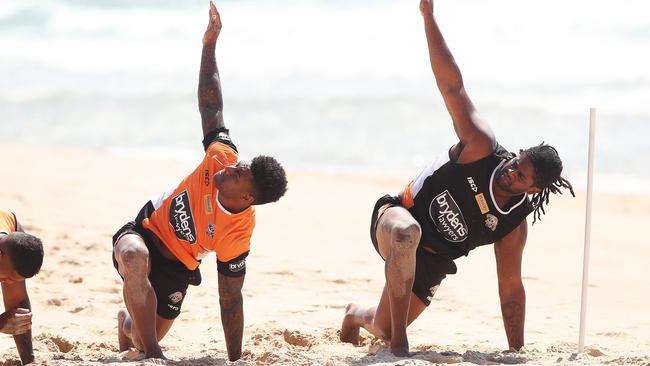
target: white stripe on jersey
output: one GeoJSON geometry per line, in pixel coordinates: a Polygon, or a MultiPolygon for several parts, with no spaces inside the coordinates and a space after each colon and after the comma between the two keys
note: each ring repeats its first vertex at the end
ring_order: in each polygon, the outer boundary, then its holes
{"type": "Polygon", "coordinates": [[[232,213],[227,210],[224,206],[222,206],[221,202],[219,200],[219,193],[217,190],[216,201],[220,210],[228,215],[232,215],[232,213]]]}
{"type": "Polygon", "coordinates": [[[510,208],[507,212],[504,211],[499,207],[497,202],[494,197],[493,189],[493,185],[494,177],[497,171],[507,160],[503,160],[494,170],[491,176],[489,185],[489,189],[492,201],[497,210],[498,211],[502,214],[505,215],[509,214],[509,213],[524,202],[527,196],[528,195],[524,193],[521,200],[510,208]]]}
{"type": "Polygon", "coordinates": [[[171,195],[178,186],[178,184],[170,188],[157,197],[151,200],[155,210],[156,210],[160,207],[161,207],[165,199],[171,195]]]}
{"type": "Polygon", "coordinates": [[[443,165],[450,161],[449,154],[449,150],[447,150],[441,153],[426,167],[423,170],[416,178],[413,182],[411,194],[414,200],[423,185],[425,180],[430,176],[438,169],[443,165]]]}

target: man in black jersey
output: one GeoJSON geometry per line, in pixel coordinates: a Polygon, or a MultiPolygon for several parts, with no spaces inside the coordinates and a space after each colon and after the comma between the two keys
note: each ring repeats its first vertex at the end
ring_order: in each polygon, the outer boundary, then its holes
{"type": "Polygon", "coordinates": [[[456,273],[455,259],[468,253],[478,246],[494,243],[502,316],[510,350],[519,351],[524,344],[525,294],[521,276],[522,255],[527,235],[527,216],[534,211],[534,221],[544,213],[543,205],[548,202],[549,195],[567,187],[573,193],[570,183],[561,177],[562,163],[555,148],[542,144],[522,151],[517,155],[508,152],[498,144],[489,125],[480,118],[465,90],[460,71],[442,36],[433,14],[433,0],[420,0],[420,10],[423,16],[431,64],[436,81],[452,120],[459,142],[430,164],[397,196],[384,196],[377,201],[372,213],[371,240],[385,262],[386,283],[378,305],[371,307],[348,304],[340,335],[341,341],[359,344],[359,327],[363,327],[376,336],[390,340],[391,351],[398,356],[408,356],[409,346],[405,328],[423,312],[446,275],[456,273]]]}

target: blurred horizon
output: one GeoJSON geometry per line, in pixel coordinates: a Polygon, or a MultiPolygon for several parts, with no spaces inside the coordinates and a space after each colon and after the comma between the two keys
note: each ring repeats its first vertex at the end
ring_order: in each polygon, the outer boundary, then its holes
{"type": "MultiPolygon", "coordinates": [[[[223,85],[225,120],[244,160],[258,154],[276,155],[288,168],[403,177],[408,182],[436,155],[456,142],[453,128],[430,69],[418,1],[363,0],[216,1],[224,25],[216,51],[223,85]]],[[[202,35],[207,23],[208,1],[83,1],[79,0],[25,1],[0,1],[0,123],[6,142],[106,150],[117,154],[197,162],[201,155],[201,129],[196,97],[202,35]]],[[[435,1],[436,18],[463,74],[466,87],[480,114],[490,123],[500,143],[513,151],[543,142],[556,146],[565,164],[565,175],[577,188],[584,187],[586,179],[589,107],[597,107],[595,187],[600,190],[644,191],[650,180],[650,146],[645,139],[649,135],[650,59],[650,4],[635,0],[613,6],[604,0],[553,1],[537,4],[507,0],[498,2],[468,1],[435,1]]]]}

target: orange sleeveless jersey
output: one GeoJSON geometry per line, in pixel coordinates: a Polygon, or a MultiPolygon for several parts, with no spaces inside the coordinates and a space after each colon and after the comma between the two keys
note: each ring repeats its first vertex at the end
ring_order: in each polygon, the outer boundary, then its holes
{"type": "Polygon", "coordinates": [[[14,216],[11,212],[0,210],[0,232],[9,234],[10,233],[15,232],[17,228],[16,225],[16,221],[14,216]]]}
{"type": "Polygon", "coordinates": [[[154,233],[187,268],[192,270],[198,267],[199,261],[211,251],[215,252],[219,261],[226,262],[248,251],[250,246],[250,240],[255,223],[255,212],[252,206],[239,213],[233,214],[224,209],[217,200],[218,192],[213,182],[213,175],[225,167],[236,163],[238,159],[237,151],[228,146],[217,141],[210,145],[201,164],[176,187],[167,191],[157,198],[151,201],[155,209],[151,216],[142,221],[143,227],[154,233]]]}

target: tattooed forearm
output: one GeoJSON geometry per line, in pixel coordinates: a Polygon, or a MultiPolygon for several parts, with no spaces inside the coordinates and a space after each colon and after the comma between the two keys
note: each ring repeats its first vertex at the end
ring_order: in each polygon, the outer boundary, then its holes
{"type": "Polygon", "coordinates": [[[506,333],[508,339],[509,347],[519,350],[524,344],[524,334],[525,306],[523,302],[512,301],[506,303],[501,306],[504,325],[506,333]]]}
{"type": "Polygon", "coordinates": [[[215,43],[210,43],[203,46],[199,79],[198,93],[199,109],[201,114],[204,134],[218,128],[224,127],[222,112],[223,110],[223,101],[220,80],[215,55],[215,43]]]}
{"type": "MultiPolygon", "coordinates": [[[[19,335],[14,335],[13,337],[18,351],[23,365],[34,362],[34,357],[32,343],[32,334],[31,330],[19,335]]],[[[31,309],[31,305],[28,297],[19,303],[18,307],[32,310],[31,309]]]]}
{"type": "Polygon", "coordinates": [[[31,330],[21,335],[14,335],[13,337],[18,351],[22,362],[22,364],[26,364],[30,363],[34,361],[34,357],[32,345],[32,334],[31,330]]]}
{"type": "Polygon", "coordinates": [[[241,356],[244,320],[243,313],[243,298],[241,293],[238,293],[226,298],[220,298],[221,312],[221,316],[224,332],[227,350],[230,361],[238,360],[241,356]]]}

